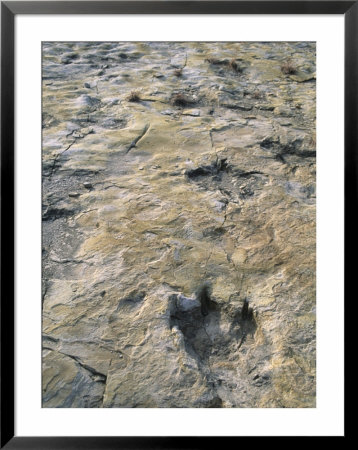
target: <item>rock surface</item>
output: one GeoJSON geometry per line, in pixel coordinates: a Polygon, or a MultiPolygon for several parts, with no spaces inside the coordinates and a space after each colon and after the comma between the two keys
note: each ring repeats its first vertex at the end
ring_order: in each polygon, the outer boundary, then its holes
{"type": "Polygon", "coordinates": [[[315,45],[311,43],[109,43],[43,43],[43,407],[199,407],[203,408],[236,407],[315,407],[315,389],[315,45]]]}

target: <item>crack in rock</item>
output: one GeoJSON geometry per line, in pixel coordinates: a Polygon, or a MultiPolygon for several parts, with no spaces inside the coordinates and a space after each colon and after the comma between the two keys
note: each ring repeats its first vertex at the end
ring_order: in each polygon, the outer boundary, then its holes
{"type": "Polygon", "coordinates": [[[126,150],[125,154],[128,154],[131,149],[135,147],[136,147],[137,143],[143,138],[148,131],[150,127],[150,124],[146,124],[142,131],[131,143],[126,150]]]}

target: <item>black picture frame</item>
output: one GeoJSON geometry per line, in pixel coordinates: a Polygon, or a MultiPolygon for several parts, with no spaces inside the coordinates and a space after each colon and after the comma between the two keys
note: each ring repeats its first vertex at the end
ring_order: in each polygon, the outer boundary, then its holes
{"type": "MultiPolygon", "coordinates": [[[[358,105],[358,1],[178,1],[7,1],[1,2],[1,393],[1,438],[0,447],[8,449],[75,449],[86,448],[90,449],[175,448],[199,448],[209,445],[222,445],[227,439],[222,437],[31,437],[20,437],[14,435],[15,408],[14,403],[14,279],[14,181],[14,59],[15,16],[21,14],[272,14],[343,14],[345,19],[345,227],[345,296],[353,279],[354,264],[348,264],[356,247],[357,235],[354,222],[351,217],[357,205],[357,195],[358,105]]],[[[349,437],[346,428],[345,437],[349,437]]]]}

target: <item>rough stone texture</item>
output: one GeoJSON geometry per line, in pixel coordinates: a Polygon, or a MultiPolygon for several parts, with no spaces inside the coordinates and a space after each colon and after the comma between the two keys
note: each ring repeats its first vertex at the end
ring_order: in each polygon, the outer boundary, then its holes
{"type": "Polygon", "coordinates": [[[315,407],[315,47],[314,43],[43,43],[43,407],[315,407]]]}

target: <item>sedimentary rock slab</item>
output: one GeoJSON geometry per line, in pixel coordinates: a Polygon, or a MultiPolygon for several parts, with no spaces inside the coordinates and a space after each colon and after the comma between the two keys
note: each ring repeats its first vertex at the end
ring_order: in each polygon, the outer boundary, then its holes
{"type": "Polygon", "coordinates": [[[50,42],[43,44],[43,330],[43,407],[145,408],[315,407],[315,186],[316,174],[315,101],[315,43],[264,43],[50,42]]]}

